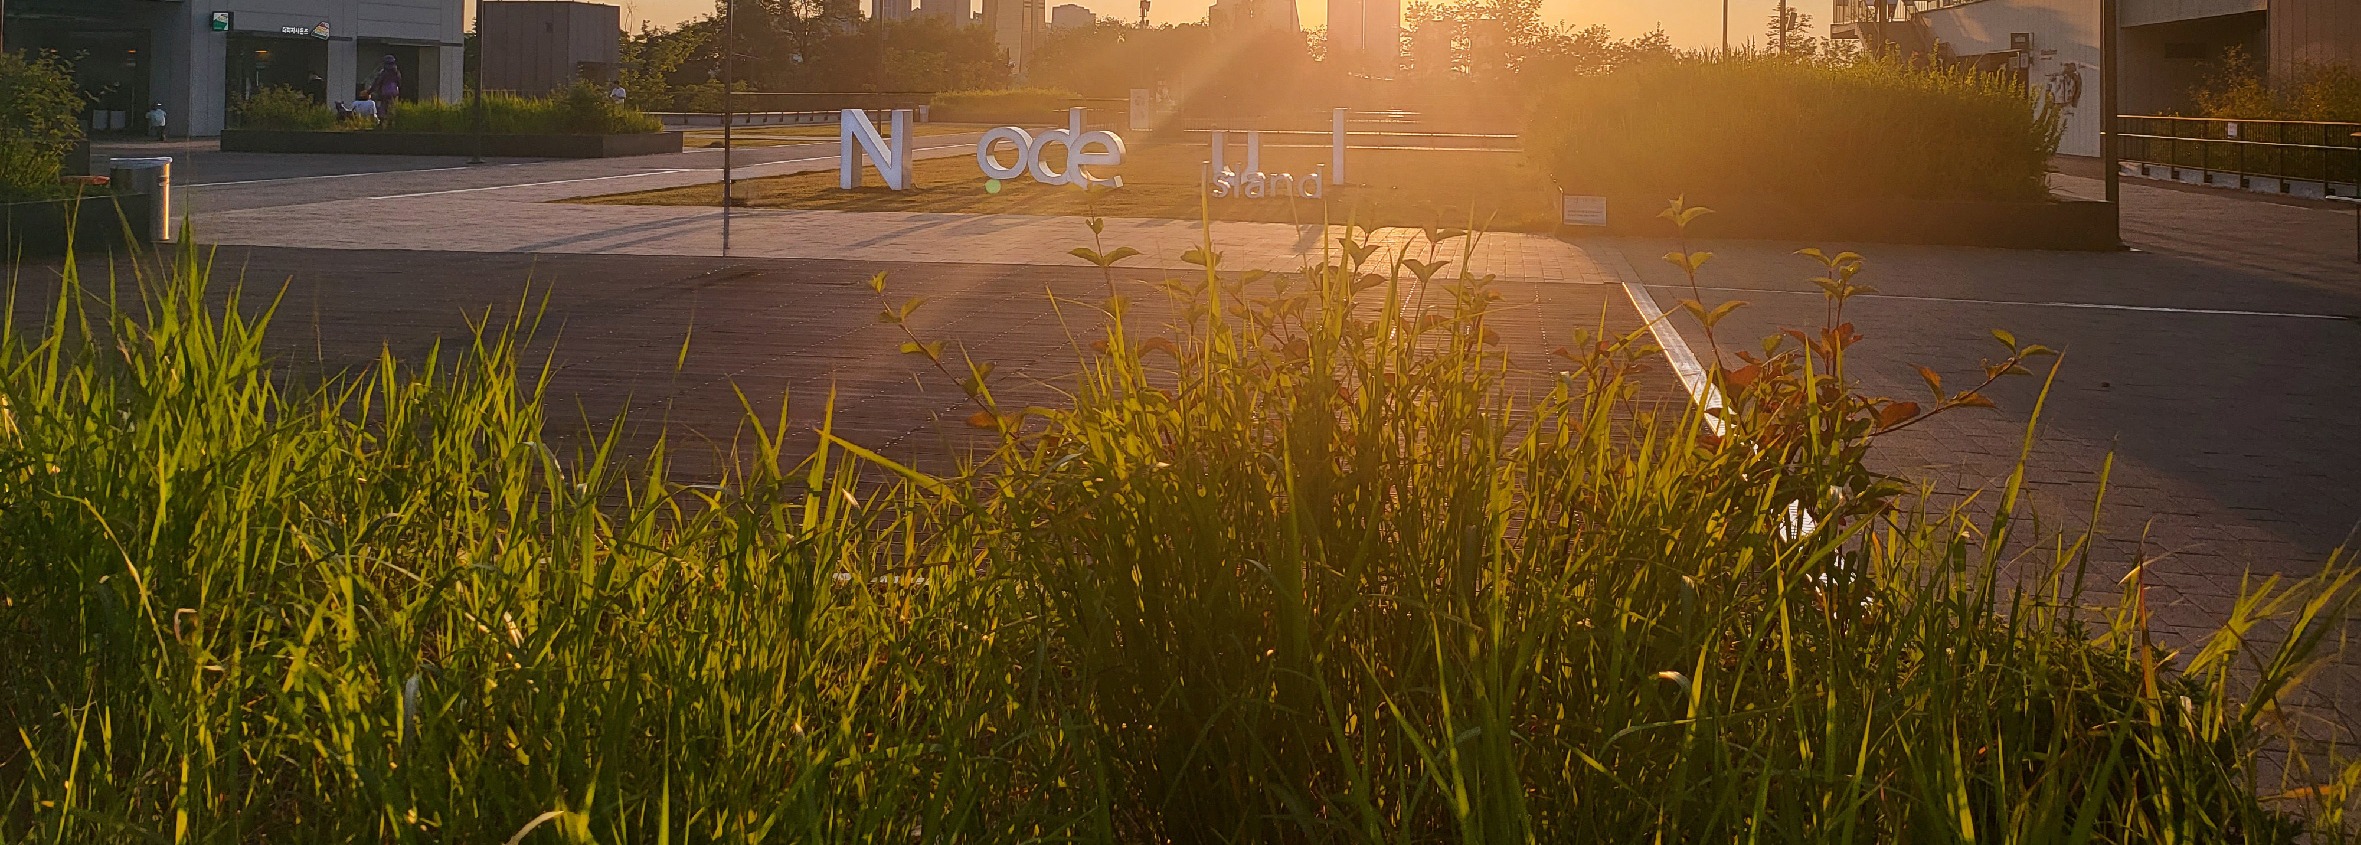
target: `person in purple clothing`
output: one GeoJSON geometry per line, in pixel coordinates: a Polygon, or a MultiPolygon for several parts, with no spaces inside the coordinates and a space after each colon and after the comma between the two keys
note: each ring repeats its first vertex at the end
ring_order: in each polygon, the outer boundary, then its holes
{"type": "Polygon", "coordinates": [[[401,93],[401,73],[395,57],[388,55],[383,57],[380,69],[370,87],[371,98],[377,103],[378,119],[383,123],[391,123],[395,104],[401,93]]]}

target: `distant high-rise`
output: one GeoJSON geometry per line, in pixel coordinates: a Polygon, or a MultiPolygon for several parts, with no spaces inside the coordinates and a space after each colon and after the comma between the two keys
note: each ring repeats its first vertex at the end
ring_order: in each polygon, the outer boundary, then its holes
{"type": "Polygon", "coordinates": [[[882,21],[906,19],[914,15],[913,0],[871,0],[871,18],[882,21]]]}
{"type": "Polygon", "coordinates": [[[1207,21],[1213,28],[1225,30],[1264,30],[1296,33],[1302,31],[1294,0],[1218,0],[1208,9],[1207,21]]]}
{"type": "Polygon", "coordinates": [[[1026,71],[1029,59],[1034,51],[1046,27],[1046,0],[982,0],[982,20],[992,33],[996,42],[1007,51],[1013,68],[1019,75],[1026,71]]]}
{"type": "Polygon", "coordinates": [[[1050,25],[1052,29],[1063,29],[1088,27],[1096,21],[1096,15],[1083,5],[1068,3],[1052,7],[1050,11],[1050,25]]]}
{"type": "Polygon", "coordinates": [[[970,0],[917,0],[917,13],[921,15],[945,17],[955,25],[963,26],[972,23],[972,13],[970,0]]]}
{"type": "Polygon", "coordinates": [[[1399,68],[1402,36],[1402,0],[1328,0],[1327,61],[1343,63],[1350,70],[1380,77],[1390,77],[1399,68]]]}

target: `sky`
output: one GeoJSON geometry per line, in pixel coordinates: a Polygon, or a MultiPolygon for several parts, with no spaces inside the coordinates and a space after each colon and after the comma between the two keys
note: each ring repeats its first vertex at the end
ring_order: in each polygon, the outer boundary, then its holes
{"type": "MultiPolygon", "coordinates": [[[[1635,36],[1661,26],[1679,48],[1706,48],[1720,45],[1723,0],[1543,0],[1543,13],[1551,20],[1581,25],[1604,24],[1619,37],[1635,36]]],[[[606,0],[625,6],[626,28],[636,30],[641,20],[662,27],[713,11],[714,0],[606,0]]],[[[1761,39],[1761,32],[1777,5],[1777,0],[1729,0],[1733,43],[1761,39]]],[[[1151,0],[1151,20],[1159,24],[1201,21],[1211,0],[1151,0]]],[[[1052,4],[1079,2],[1101,15],[1131,19],[1137,16],[1137,0],[1052,0],[1052,4]]],[[[1324,23],[1326,0],[1300,0],[1300,18],[1307,28],[1324,23]]],[[[1813,16],[1817,27],[1825,25],[1831,3],[1826,0],[1793,0],[1800,9],[1813,16]]]]}

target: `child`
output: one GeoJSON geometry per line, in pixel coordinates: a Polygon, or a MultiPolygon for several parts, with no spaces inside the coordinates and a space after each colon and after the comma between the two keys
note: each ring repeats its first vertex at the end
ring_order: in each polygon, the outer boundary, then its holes
{"type": "Polygon", "coordinates": [[[151,139],[159,141],[166,140],[168,115],[162,103],[156,103],[146,115],[151,139]]]}
{"type": "Polygon", "coordinates": [[[351,106],[351,113],[354,118],[364,121],[373,126],[378,122],[380,115],[379,106],[372,98],[370,93],[365,86],[356,92],[356,97],[351,106]]]}

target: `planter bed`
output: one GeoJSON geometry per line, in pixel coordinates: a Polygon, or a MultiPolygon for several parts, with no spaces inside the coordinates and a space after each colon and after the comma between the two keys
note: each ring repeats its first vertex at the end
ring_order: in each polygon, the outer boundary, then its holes
{"type": "Polygon", "coordinates": [[[129,245],[146,243],[148,238],[137,230],[149,214],[150,198],[143,195],[94,194],[82,198],[8,203],[0,203],[0,242],[10,260],[20,256],[34,257],[57,256],[66,252],[68,220],[73,221],[75,248],[85,252],[96,250],[113,251],[129,245]]]}
{"type": "MultiPolygon", "coordinates": [[[[299,153],[383,155],[464,156],[477,153],[479,136],[465,133],[416,133],[381,131],[317,131],[225,130],[221,137],[221,150],[231,152],[299,153]]],[[[615,135],[535,135],[493,134],[481,136],[481,152],[488,156],[554,158],[602,158],[677,153],[683,150],[682,135],[679,131],[615,135]]]]}
{"type": "MultiPolygon", "coordinates": [[[[1895,199],[1852,199],[1806,202],[1770,197],[1712,197],[1689,195],[1689,205],[1709,207],[1715,212],[1695,219],[1690,228],[1690,237],[1975,246],[2020,249],[2111,251],[2121,248],[2116,209],[2104,202],[2074,200],[2047,202],[1978,202],[1895,199]]],[[[1657,216],[1667,205],[1667,199],[1629,195],[1608,197],[1608,222],[1603,231],[1616,235],[1662,237],[1672,234],[1672,225],[1657,216]]],[[[1598,227],[1567,227],[1576,230],[1598,231],[1598,227]]]]}

